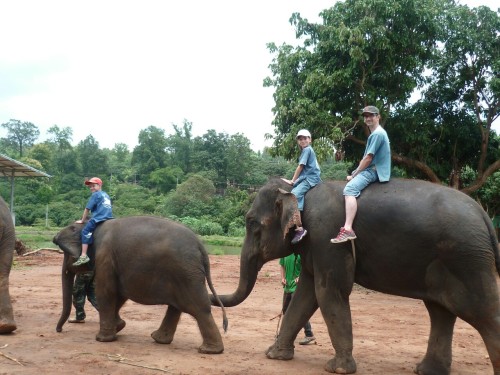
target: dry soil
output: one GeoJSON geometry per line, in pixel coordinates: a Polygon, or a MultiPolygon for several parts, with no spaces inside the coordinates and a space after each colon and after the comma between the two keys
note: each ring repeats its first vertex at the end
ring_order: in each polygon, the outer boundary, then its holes
{"type": "MultiPolygon", "coordinates": [[[[98,313],[86,303],[87,320],[85,324],[66,324],[60,334],[55,329],[62,307],[61,277],[60,273],[63,256],[54,252],[42,251],[28,256],[16,256],[16,265],[11,272],[10,289],[18,329],[14,333],[0,336],[0,374],[159,374],[163,373],[174,374],[327,374],[322,368],[333,355],[333,349],[319,309],[311,320],[317,344],[302,346],[296,342],[294,359],[290,361],[268,360],[263,352],[273,343],[277,326],[282,295],[277,261],[267,263],[261,271],[254,289],[245,302],[236,307],[228,308],[229,330],[223,336],[225,351],[219,355],[198,354],[197,348],[202,342],[195,320],[184,313],[173,341],[169,346],[155,343],[149,334],[159,326],[165,311],[165,306],[144,306],[128,301],[120,312],[127,325],[120,333],[117,341],[109,343],[96,342],[95,336],[98,331],[98,313]]],[[[358,374],[412,374],[415,365],[425,353],[429,327],[428,315],[421,301],[386,295],[356,287],[351,296],[354,340],[354,354],[358,367],[358,374]]],[[[452,374],[471,375],[493,373],[492,368],[484,345],[477,331],[463,321],[457,320],[454,337],[452,374]]],[[[219,295],[234,292],[239,276],[239,256],[211,256],[212,278],[219,295]]],[[[222,315],[219,308],[213,307],[214,317],[222,332],[222,315]]]]}

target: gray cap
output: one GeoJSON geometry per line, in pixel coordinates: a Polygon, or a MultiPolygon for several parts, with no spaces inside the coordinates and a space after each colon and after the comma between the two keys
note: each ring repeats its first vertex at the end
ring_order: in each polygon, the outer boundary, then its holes
{"type": "Polygon", "coordinates": [[[362,110],[362,114],[368,113],[378,115],[379,113],[379,109],[377,107],[373,106],[367,106],[362,110]]]}

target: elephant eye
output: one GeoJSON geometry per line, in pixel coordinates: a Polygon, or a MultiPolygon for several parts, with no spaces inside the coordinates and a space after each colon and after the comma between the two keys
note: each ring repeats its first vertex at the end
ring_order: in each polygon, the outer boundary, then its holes
{"type": "Polygon", "coordinates": [[[261,225],[259,221],[252,217],[247,217],[246,221],[247,231],[255,233],[260,230],[261,225]]]}

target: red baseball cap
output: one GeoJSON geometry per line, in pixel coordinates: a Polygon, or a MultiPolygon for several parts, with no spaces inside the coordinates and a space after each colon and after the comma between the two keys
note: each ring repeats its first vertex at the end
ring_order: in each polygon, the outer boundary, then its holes
{"type": "Polygon", "coordinates": [[[85,185],[97,184],[101,186],[102,186],[102,180],[100,178],[96,177],[92,177],[92,178],[86,181],[85,180],[85,185]]]}

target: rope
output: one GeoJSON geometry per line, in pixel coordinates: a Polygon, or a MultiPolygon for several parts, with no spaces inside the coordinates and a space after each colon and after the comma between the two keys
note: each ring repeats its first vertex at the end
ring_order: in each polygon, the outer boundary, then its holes
{"type": "Polygon", "coordinates": [[[354,269],[356,269],[356,256],[355,245],[354,240],[351,240],[352,249],[352,253],[354,262],[354,269]]]}

